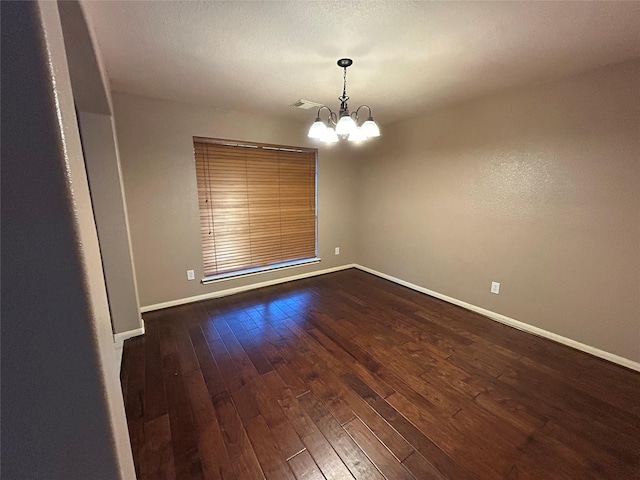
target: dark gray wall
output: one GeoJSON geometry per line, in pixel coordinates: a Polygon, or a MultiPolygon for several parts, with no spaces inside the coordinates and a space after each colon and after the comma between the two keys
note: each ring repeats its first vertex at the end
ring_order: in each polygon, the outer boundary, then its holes
{"type": "Polygon", "coordinates": [[[111,335],[110,322],[97,239],[76,121],[57,5],[51,2],[1,2],[2,121],[1,228],[1,340],[1,404],[2,479],[100,479],[135,478],[133,468],[111,335]]]}

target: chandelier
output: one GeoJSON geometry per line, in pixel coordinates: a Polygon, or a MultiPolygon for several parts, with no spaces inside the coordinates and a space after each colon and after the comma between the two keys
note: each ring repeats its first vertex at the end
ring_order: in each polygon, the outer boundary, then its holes
{"type": "Polygon", "coordinates": [[[326,106],[321,106],[318,110],[317,117],[315,121],[309,129],[308,137],[324,143],[334,143],[338,142],[340,138],[345,138],[352,142],[360,142],[371,138],[380,136],[380,131],[378,126],[373,119],[370,106],[365,105],[361,105],[351,115],[346,102],[350,99],[346,94],[346,82],[347,68],[353,64],[353,60],[346,58],[342,58],[337,61],[337,65],[344,69],[343,82],[343,89],[342,96],[338,97],[341,103],[338,115],[326,106]],[[368,109],[368,116],[362,124],[359,124],[360,120],[359,115],[360,109],[368,109]],[[328,111],[326,122],[321,117],[321,112],[328,111]]]}

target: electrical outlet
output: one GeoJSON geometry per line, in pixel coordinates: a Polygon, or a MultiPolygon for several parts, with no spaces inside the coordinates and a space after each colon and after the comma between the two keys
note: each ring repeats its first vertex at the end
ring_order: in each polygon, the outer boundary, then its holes
{"type": "Polygon", "coordinates": [[[340,253],[340,247],[335,247],[335,255],[339,255],[340,253]]]}
{"type": "Polygon", "coordinates": [[[195,279],[195,274],[194,270],[187,270],[187,280],[189,280],[190,281],[195,279]]]}
{"type": "Polygon", "coordinates": [[[498,294],[499,294],[500,288],[500,283],[498,282],[492,282],[491,285],[491,290],[490,288],[491,293],[498,294]]]}

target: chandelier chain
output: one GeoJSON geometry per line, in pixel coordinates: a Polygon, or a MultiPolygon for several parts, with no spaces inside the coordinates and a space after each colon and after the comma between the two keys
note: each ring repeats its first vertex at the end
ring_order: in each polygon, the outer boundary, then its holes
{"type": "Polygon", "coordinates": [[[346,102],[347,102],[349,98],[346,94],[346,84],[347,70],[347,66],[343,67],[344,72],[343,75],[343,91],[342,96],[337,98],[341,101],[341,111],[346,109],[347,107],[346,102]]]}
{"type": "Polygon", "coordinates": [[[346,85],[347,69],[348,68],[344,67],[343,82],[343,96],[346,96],[346,85]]]}

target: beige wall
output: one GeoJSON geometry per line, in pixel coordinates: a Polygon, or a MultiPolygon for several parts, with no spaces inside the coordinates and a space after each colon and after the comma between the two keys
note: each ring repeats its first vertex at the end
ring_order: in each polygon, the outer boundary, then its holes
{"type": "Polygon", "coordinates": [[[113,93],[114,111],[129,218],[140,302],[143,307],[245,285],[329,268],[353,262],[355,256],[354,205],[355,163],[350,159],[351,151],[348,147],[337,145],[320,150],[318,158],[319,171],[318,176],[319,253],[322,263],[205,285],[198,282],[203,277],[192,136],[199,136],[300,146],[313,146],[305,136],[309,125],[249,114],[129,95],[113,93]],[[187,281],[186,273],[188,269],[195,269],[196,281],[187,281]],[[333,255],[335,246],[340,246],[340,256],[333,255]]]}
{"type": "Polygon", "coordinates": [[[141,328],[140,308],[138,301],[133,262],[130,248],[129,233],[115,133],[112,116],[93,113],[77,112],[82,136],[82,146],[86,164],[91,196],[98,234],[108,296],[113,332],[117,334],[141,328]]]}
{"type": "Polygon", "coordinates": [[[94,41],[79,1],[64,1],[58,3],[63,31],[66,54],[76,110],[81,129],[83,150],[98,233],[107,289],[112,325],[114,334],[138,330],[142,327],[129,236],[127,215],[112,114],[111,94],[109,84],[99,50],[94,47],[94,41]]]}
{"type": "Polygon", "coordinates": [[[76,107],[79,111],[103,114],[110,114],[112,109],[110,85],[101,55],[85,17],[84,12],[79,0],[65,0],[58,2],[64,38],[66,55],[76,107]]]}
{"type": "Polygon", "coordinates": [[[357,263],[395,277],[638,362],[640,356],[640,61],[631,61],[553,83],[512,91],[387,126],[379,148],[366,150],[358,161],[357,263]],[[501,282],[500,295],[489,293],[491,280],[501,282]]]}

